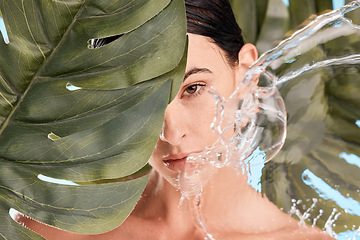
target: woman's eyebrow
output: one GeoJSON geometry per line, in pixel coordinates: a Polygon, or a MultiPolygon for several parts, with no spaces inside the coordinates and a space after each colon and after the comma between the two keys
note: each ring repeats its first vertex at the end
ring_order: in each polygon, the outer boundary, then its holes
{"type": "Polygon", "coordinates": [[[211,71],[207,68],[192,68],[192,69],[185,73],[185,75],[183,81],[185,81],[190,75],[200,73],[206,72],[207,73],[211,73],[211,71]]]}

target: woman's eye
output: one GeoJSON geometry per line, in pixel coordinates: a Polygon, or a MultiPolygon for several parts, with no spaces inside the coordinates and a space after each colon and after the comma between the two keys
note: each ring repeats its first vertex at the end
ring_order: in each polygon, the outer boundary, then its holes
{"type": "Polygon", "coordinates": [[[203,84],[195,84],[191,85],[185,88],[184,93],[186,95],[193,95],[199,92],[200,89],[206,85],[203,84]]]}

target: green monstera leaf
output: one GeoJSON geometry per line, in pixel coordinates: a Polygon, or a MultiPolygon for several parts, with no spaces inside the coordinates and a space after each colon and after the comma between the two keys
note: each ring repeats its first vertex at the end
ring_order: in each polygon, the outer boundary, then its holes
{"type": "Polygon", "coordinates": [[[42,181],[38,178],[39,174],[49,177],[77,182],[100,182],[104,179],[125,179],[143,168],[152,152],[161,129],[165,109],[171,98],[175,96],[179,84],[182,80],[186,61],[186,20],[183,0],[123,0],[119,1],[105,0],[77,0],[63,1],[41,0],[0,0],[0,7],[9,37],[9,44],[0,39],[0,210],[1,214],[0,237],[6,239],[41,239],[41,237],[13,221],[9,214],[11,208],[39,221],[65,230],[86,234],[102,233],[117,227],[129,215],[139,198],[147,182],[147,176],[128,181],[99,184],[71,186],[42,181]],[[110,36],[119,36],[116,40],[97,48],[92,48],[90,42],[110,36]]]}

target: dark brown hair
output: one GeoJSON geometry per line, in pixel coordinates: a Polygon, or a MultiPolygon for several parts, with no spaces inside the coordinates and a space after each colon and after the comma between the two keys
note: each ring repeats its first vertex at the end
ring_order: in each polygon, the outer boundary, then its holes
{"type": "Polygon", "coordinates": [[[238,62],[238,54],[240,50],[245,43],[242,34],[242,32],[236,21],[230,4],[228,0],[185,0],[187,19],[187,32],[208,37],[223,50],[226,54],[227,59],[230,64],[234,64],[238,62]]]}

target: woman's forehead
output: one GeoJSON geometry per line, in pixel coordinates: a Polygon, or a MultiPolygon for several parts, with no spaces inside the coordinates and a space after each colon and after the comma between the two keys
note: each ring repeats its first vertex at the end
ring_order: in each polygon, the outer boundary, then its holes
{"type": "Polygon", "coordinates": [[[188,53],[186,70],[188,71],[194,68],[207,68],[211,70],[214,68],[219,67],[223,65],[227,65],[226,63],[225,56],[222,50],[214,43],[210,42],[208,38],[200,35],[192,34],[188,34],[189,44],[188,49],[188,53]]]}

